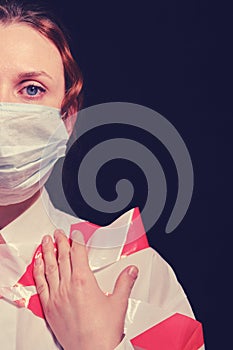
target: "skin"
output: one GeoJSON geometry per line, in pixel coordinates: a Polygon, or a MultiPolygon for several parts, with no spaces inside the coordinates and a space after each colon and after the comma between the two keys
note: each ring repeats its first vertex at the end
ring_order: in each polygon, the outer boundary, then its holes
{"type": "MultiPolygon", "coordinates": [[[[57,257],[55,256],[52,236],[44,236],[42,243],[42,256],[37,257],[34,268],[34,278],[46,319],[59,342],[65,350],[71,350],[75,349],[84,350],[94,349],[109,350],[113,349],[121,342],[123,335],[124,321],[128,303],[128,299],[138,273],[136,266],[129,266],[121,272],[117,279],[113,293],[108,296],[100,289],[94,275],[89,267],[86,248],[80,232],[70,245],[64,232],[56,230],[54,234],[54,238],[57,244],[57,257]]],[[[33,103],[60,108],[62,103],[65,91],[64,70],[62,60],[59,52],[53,43],[25,24],[12,24],[6,26],[0,25],[0,102],[27,103],[33,103]]],[[[15,205],[0,207],[0,224],[2,228],[13,220],[29,207],[38,197],[41,193],[37,192],[31,199],[15,205]]],[[[66,127],[70,135],[75,119],[68,118],[65,122],[66,127]]]]}
{"type": "MultiPolygon", "coordinates": [[[[27,103],[35,103],[60,108],[65,92],[64,71],[62,61],[59,53],[56,47],[45,38],[25,25],[19,24],[14,24],[6,26],[0,25],[0,95],[0,102],[27,103]],[[29,88],[35,86],[35,95],[33,96],[28,94],[29,88]],[[45,74],[29,76],[29,73],[44,71],[45,74]]],[[[29,207],[33,204],[40,194],[38,191],[35,195],[22,203],[6,206],[0,206],[0,228],[4,227],[16,218],[29,207]]]]}

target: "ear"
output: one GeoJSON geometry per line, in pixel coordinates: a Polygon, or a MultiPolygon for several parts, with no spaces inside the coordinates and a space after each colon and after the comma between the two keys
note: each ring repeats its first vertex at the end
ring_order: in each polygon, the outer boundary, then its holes
{"type": "Polygon", "coordinates": [[[69,136],[71,135],[75,125],[77,118],[77,109],[73,108],[75,107],[70,107],[68,111],[64,120],[63,119],[66,128],[69,135],[69,136]]]}

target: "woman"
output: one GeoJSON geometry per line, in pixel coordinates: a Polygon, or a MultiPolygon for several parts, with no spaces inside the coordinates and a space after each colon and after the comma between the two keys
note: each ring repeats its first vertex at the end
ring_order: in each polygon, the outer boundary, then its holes
{"type": "MultiPolygon", "coordinates": [[[[168,338],[176,344],[174,330],[177,335],[176,323],[184,345],[185,341],[183,334],[192,329],[192,335],[187,340],[195,350],[202,347],[201,335],[192,340],[194,330],[199,328],[186,297],[173,272],[163,259],[152,248],[143,249],[122,259],[118,252],[117,257],[95,270],[87,253],[82,234],[79,230],[72,230],[72,244],[67,238],[71,226],[80,220],[55,209],[43,187],[57,159],[64,154],[66,143],[74,125],[79,105],[79,95],[82,85],[81,73],[73,59],[65,36],[61,28],[49,14],[26,7],[14,1],[0,1],[0,121],[1,125],[0,150],[0,226],[1,230],[0,243],[1,270],[0,285],[0,341],[5,349],[53,349],[62,348],[66,350],[80,349],[112,349],[155,348],[166,349],[165,343],[168,338]],[[40,313],[37,301],[38,295],[44,313],[40,313]],[[162,322],[164,331],[162,335],[157,326],[162,322]],[[47,201],[50,215],[45,209],[43,201],[47,201]],[[37,296],[32,280],[32,268],[37,292],[37,296]],[[176,317],[177,313],[183,315],[182,321],[176,317]],[[53,234],[57,249],[57,254],[54,249],[53,234]],[[151,330],[147,335],[143,338],[145,330],[151,330]],[[42,246],[37,250],[42,238],[42,246]],[[51,212],[54,220],[50,218],[51,212]]],[[[92,256],[101,258],[102,250],[92,250],[92,256]]],[[[119,219],[130,223],[131,212],[119,219]]]]}

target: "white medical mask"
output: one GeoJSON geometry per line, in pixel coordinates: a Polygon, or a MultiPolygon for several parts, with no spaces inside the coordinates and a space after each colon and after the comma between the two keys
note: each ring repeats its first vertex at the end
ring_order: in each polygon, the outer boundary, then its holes
{"type": "Polygon", "coordinates": [[[8,205],[22,202],[33,196],[46,182],[57,160],[65,155],[66,145],[69,137],[64,124],[61,118],[60,110],[55,108],[39,105],[15,103],[0,103],[0,205],[8,205]]]}

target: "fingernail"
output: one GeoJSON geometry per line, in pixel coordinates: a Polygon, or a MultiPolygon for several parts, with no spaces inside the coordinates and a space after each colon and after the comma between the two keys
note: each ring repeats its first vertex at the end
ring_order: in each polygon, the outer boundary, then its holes
{"type": "Polygon", "coordinates": [[[38,267],[39,266],[41,265],[42,261],[42,254],[37,254],[39,255],[35,257],[35,260],[34,265],[38,267]]]}
{"type": "Polygon", "coordinates": [[[80,244],[85,244],[84,238],[82,233],[81,232],[81,231],[76,230],[72,232],[71,236],[72,240],[80,244]]]}
{"type": "Polygon", "coordinates": [[[49,242],[50,238],[49,236],[45,236],[44,238],[43,236],[42,243],[44,245],[45,245],[49,242]]]}
{"type": "Polygon", "coordinates": [[[60,233],[63,235],[66,233],[64,231],[57,228],[54,232],[55,236],[56,235],[60,233]]]}
{"type": "Polygon", "coordinates": [[[129,266],[127,273],[128,271],[128,273],[132,278],[136,279],[138,275],[138,270],[135,266],[131,266],[130,268],[129,266]]]}
{"type": "Polygon", "coordinates": [[[64,231],[60,229],[56,229],[54,232],[54,237],[56,238],[57,235],[61,234],[65,235],[64,231]]]}

